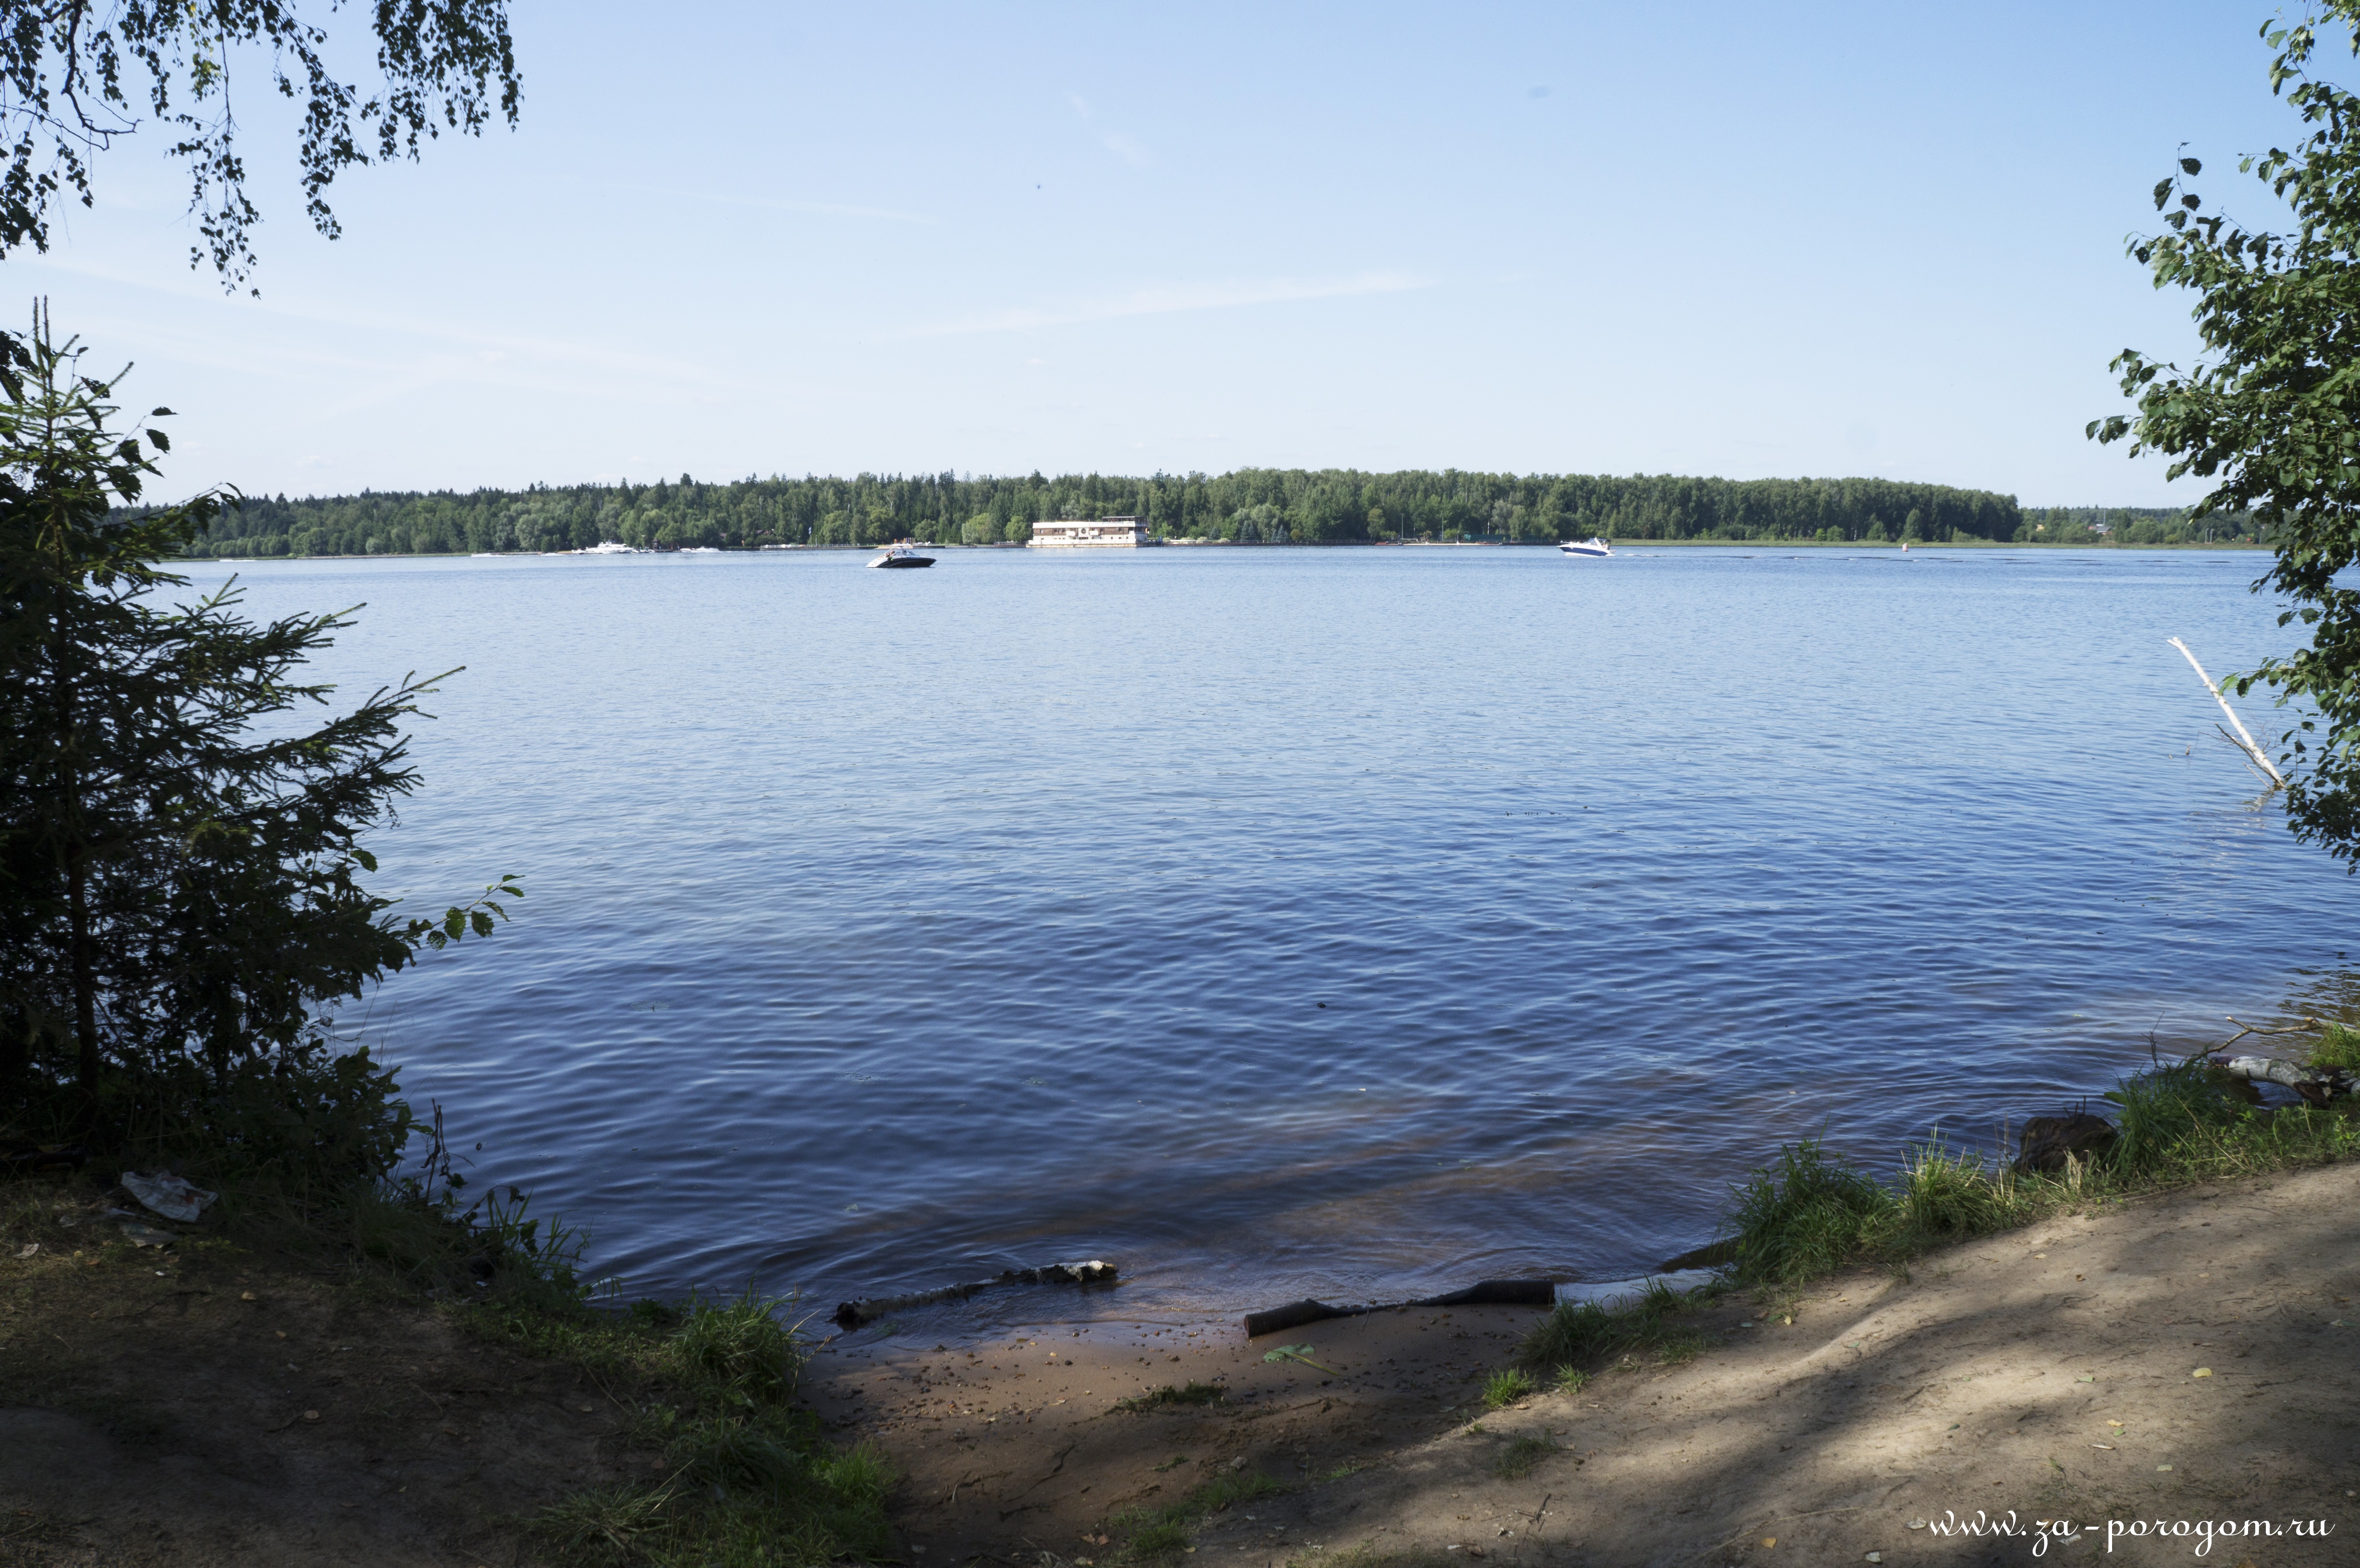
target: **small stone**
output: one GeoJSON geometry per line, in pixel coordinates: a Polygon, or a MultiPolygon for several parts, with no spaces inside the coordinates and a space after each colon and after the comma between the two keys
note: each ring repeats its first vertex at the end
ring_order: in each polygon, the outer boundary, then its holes
{"type": "Polygon", "coordinates": [[[1240,1455],[1234,1458],[1231,1462],[1229,1467],[1233,1472],[1242,1471],[1246,1466],[1247,1461],[1244,1456],[1240,1455]]]}
{"type": "Polygon", "coordinates": [[[321,1418],[321,1413],[316,1410],[307,1410],[303,1412],[302,1419],[308,1422],[317,1422],[321,1418]]]}
{"type": "Polygon", "coordinates": [[[1864,1561],[1871,1563],[1881,1563],[1884,1560],[1881,1552],[1872,1552],[1865,1554],[1864,1561]]]}
{"type": "Polygon", "coordinates": [[[259,1300],[257,1294],[250,1290],[241,1292],[239,1299],[243,1301],[252,1302],[259,1300]]]}

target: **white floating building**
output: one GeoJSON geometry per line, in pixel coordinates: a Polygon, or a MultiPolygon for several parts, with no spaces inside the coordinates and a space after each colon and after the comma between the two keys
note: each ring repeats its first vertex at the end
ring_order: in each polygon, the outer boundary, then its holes
{"type": "Polygon", "coordinates": [[[1133,516],[1117,516],[1092,519],[1043,520],[1032,524],[1032,548],[1142,548],[1163,542],[1150,535],[1146,518],[1133,516]]]}

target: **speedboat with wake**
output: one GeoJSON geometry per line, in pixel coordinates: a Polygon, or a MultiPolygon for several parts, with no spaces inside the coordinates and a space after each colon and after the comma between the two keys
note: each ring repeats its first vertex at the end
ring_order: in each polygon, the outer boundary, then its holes
{"type": "Polygon", "coordinates": [[[918,554],[914,549],[906,543],[897,543],[884,548],[881,553],[866,563],[868,567],[884,569],[912,569],[931,567],[934,562],[934,558],[918,554]]]}
{"type": "Polygon", "coordinates": [[[1568,556],[1590,558],[1611,558],[1613,554],[1611,545],[1601,538],[1594,536],[1585,542],[1565,541],[1559,545],[1560,553],[1568,556]]]}

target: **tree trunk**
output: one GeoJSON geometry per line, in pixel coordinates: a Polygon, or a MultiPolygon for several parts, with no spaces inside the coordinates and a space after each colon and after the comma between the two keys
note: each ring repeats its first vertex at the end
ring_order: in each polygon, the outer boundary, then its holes
{"type": "Polygon", "coordinates": [[[31,1018],[25,1011],[12,1007],[0,1012],[0,1116],[22,1103],[27,1090],[31,1043],[31,1018]]]}
{"type": "Polygon", "coordinates": [[[88,896],[88,872],[78,766],[80,741],[69,629],[68,594],[61,571],[57,593],[52,677],[58,720],[59,764],[55,784],[59,818],[57,824],[66,870],[69,916],[69,960],[74,999],[78,1086],[87,1110],[96,1102],[101,1063],[95,1013],[96,977],[88,896]]]}
{"type": "Polygon", "coordinates": [[[96,984],[89,924],[86,868],[80,842],[69,845],[68,857],[70,930],[70,958],[74,996],[79,1087],[86,1104],[95,1102],[100,1073],[100,1053],[95,1015],[96,984]]]}

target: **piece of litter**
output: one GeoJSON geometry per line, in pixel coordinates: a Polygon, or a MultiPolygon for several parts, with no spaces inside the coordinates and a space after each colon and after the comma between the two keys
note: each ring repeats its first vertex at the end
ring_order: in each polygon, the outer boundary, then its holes
{"type": "Polygon", "coordinates": [[[2156,1467],[2158,1472],[2162,1473],[2172,1472],[2173,1466],[2169,1465],[2160,1465],[2156,1467]]]}
{"type": "Polygon", "coordinates": [[[121,1185],[146,1207],[165,1218],[187,1223],[196,1221],[205,1204],[214,1201],[216,1194],[198,1188],[178,1176],[164,1172],[150,1176],[126,1171],[121,1175],[121,1185]]]}
{"type": "Polygon", "coordinates": [[[1290,1359],[1328,1373],[1332,1376],[1340,1376],[1336,1370],[1309,1359],[1315,1346],[1307,1344],[1297,1345],[1281,1346],[1267,1353],[1263,1358],[1265,1363],[1281,1363],[1290,1359]]]}
{"type": "Polygon", "coordinates": [[[2094,1383],[2095,1379],[2094,1377],[2083,1376],[2076,1378],[2076,1382],[2086,1383],[2094,1383]]]}
{"type": "Polygon", "coordinates": [[[2095,1449],[2109,1451],[2114,1451],[2114,1445],[2103,1443],[2094,1443],[2091,1445],[2095,1449]]]}
{"type": "Polygon", "coordinates": [[[19,1259],[30,1258],[38,1253],[41,1245],[37,1242],[25,1245],[17,1251],[16,1256],[19,1259]]]}
{"type": "Polygon", "coordinates": [[[1755,1326],[1754,1320],[1747,1320],[1740,1323],[1739,1327],[1743,1328],[1750,1328],[1755,1326]]]}
{"type": "Polygon", "coordinates": [[[2212,1370],[2208,1367],[2199,1367],[2191,1375],[2194,1377],[2209,1377],[2212,1376],[2212,1370]]]}
{"type": "Polygon", "coordinates": [[[137,1247],[169,1247],[177,1238],[173,1233],[135,1221],[125,1221],[120,1224],[120,1231],[137,1247]]]}
{"type": "Polygon", "coordinates": [[[1928,1528],[1929,1521],[1920,1519],[1910,1521],[1907,1528],[1913,1530],[1921,1530],[1928,1528]]]}
{"type": "Polygon", "coordinates": [[[1762,1545],[1765,1548],[1775,1548],[1776,1541],[1776,1537],[1766,1537],[1762,1539],[1762,1545]]]}
{"type": "Polygon", "coordinates": [[[307,1410],[303,1412],[302,1419],[308,1422],[316,1422],[322,1418],[318,1410],[307,1410]]]}
{"type": "Polygon", "coordinates": [[[1880,1563],[1884,1561],[1881,1552],[1872,1552],[1865,1554],[1864,1561],[1871,1563],[1880,1563]]]}

